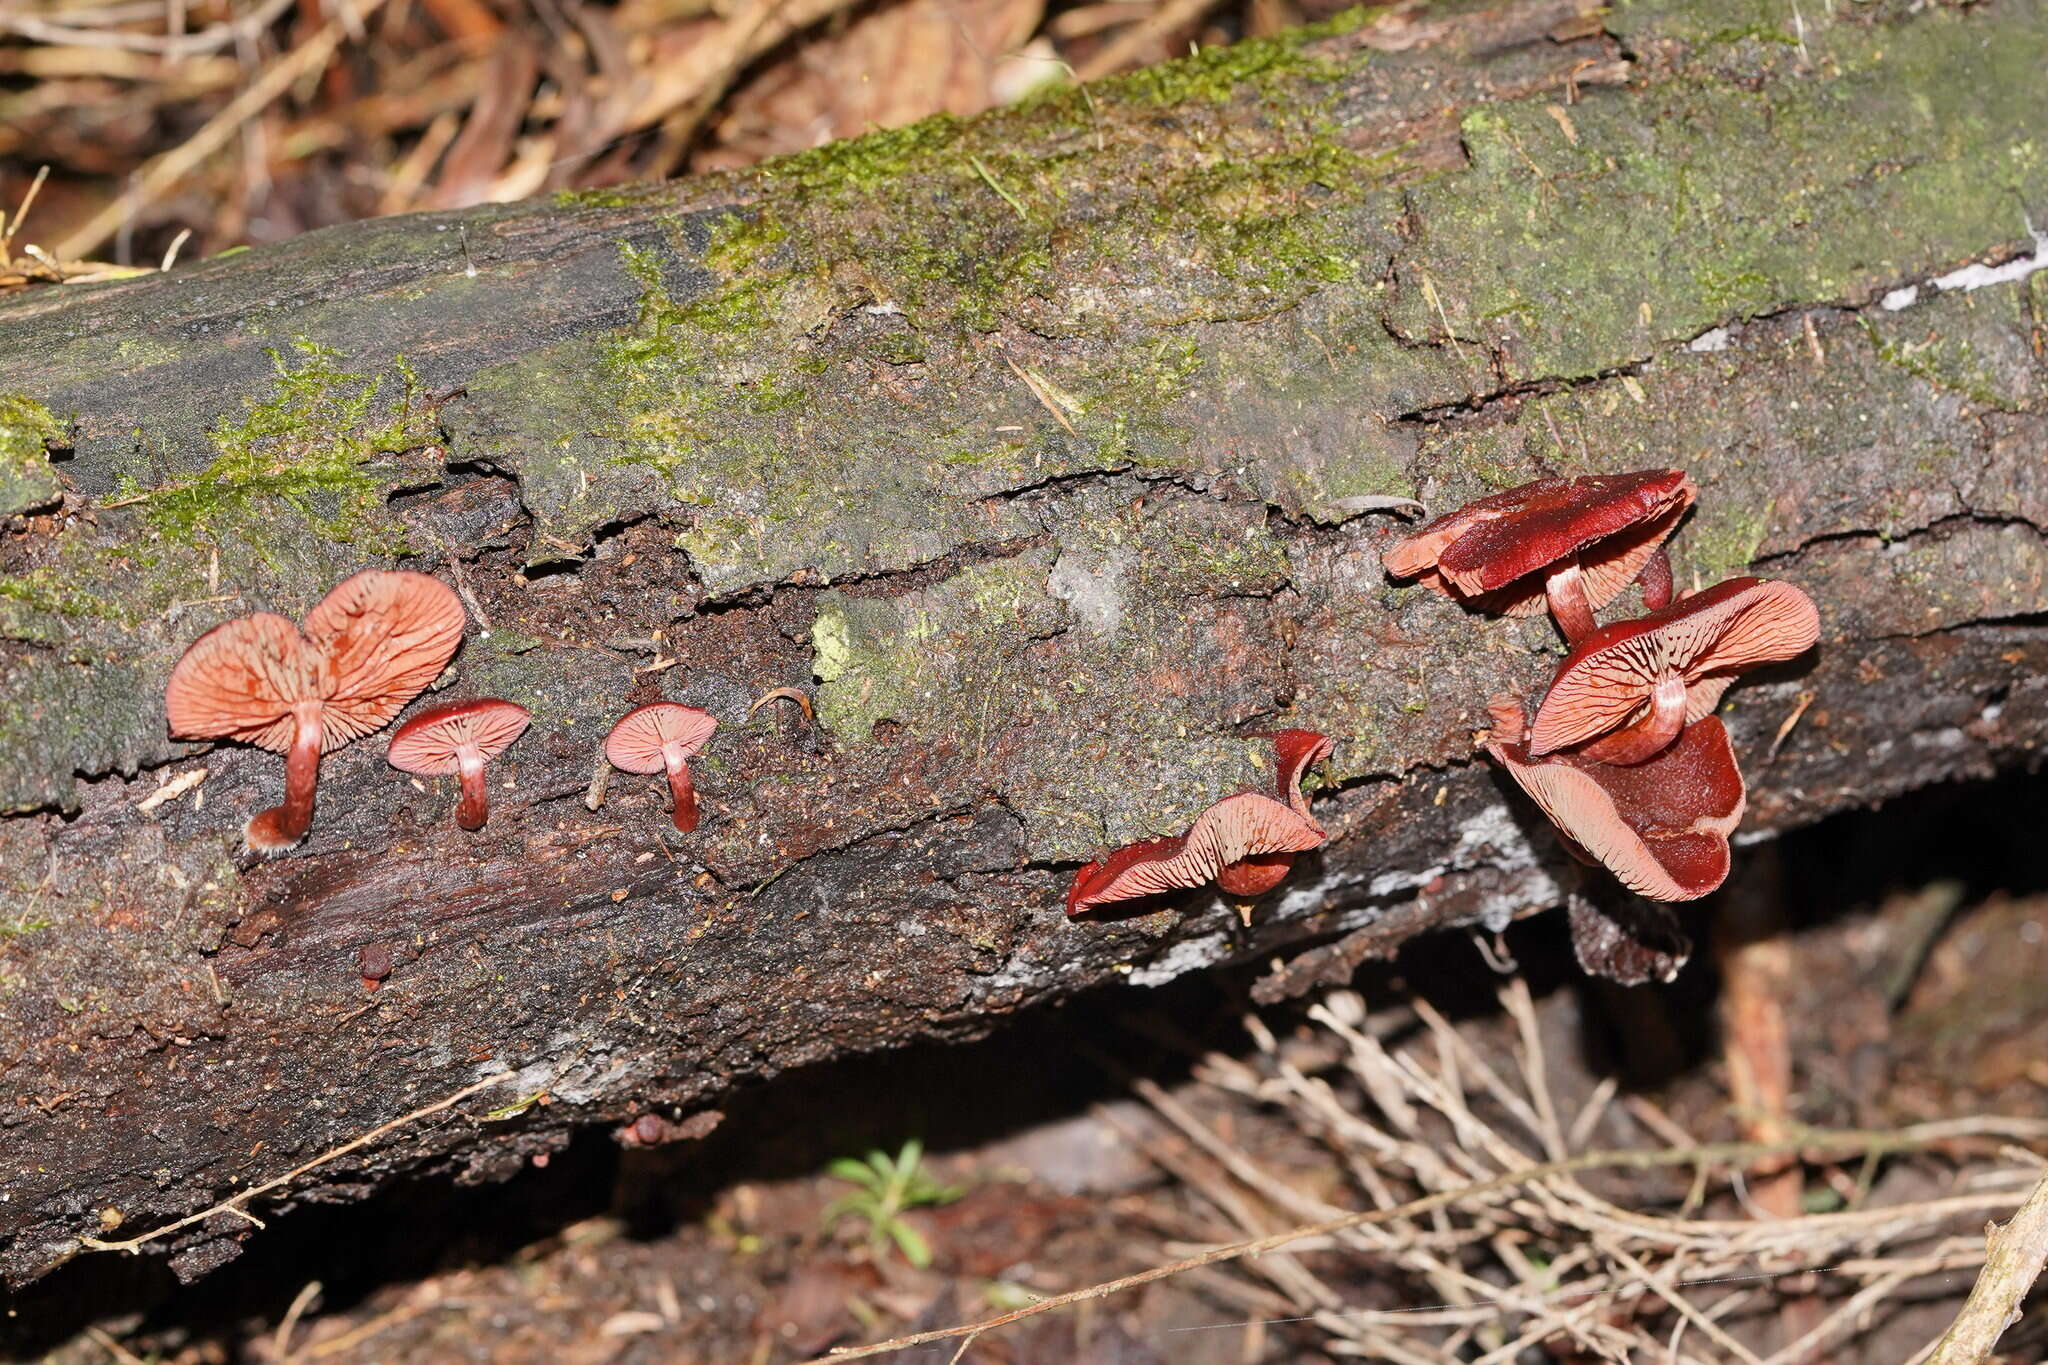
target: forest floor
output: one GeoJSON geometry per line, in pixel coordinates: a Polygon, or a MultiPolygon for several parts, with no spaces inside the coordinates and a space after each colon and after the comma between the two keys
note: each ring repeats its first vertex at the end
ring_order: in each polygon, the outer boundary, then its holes
{"type": "MultiPolygon", "coordinates": [[[[156,1261],[82,1261],[17,1298],[0,1339],[16,1358],[71,1362],[782,1362],[990,1315],[1334,1212],[1448,1191],[1445,1209],[1263,1257],[1198,1269],[976,1337],[964,1361],[1203,1365],[1371,1357],[1415,1362],[1637,1359],[1907,1363],[1939,1337],[1976,1278],[1987,1220],[2006,1218],[2040,1174],[2048,1124],[2048,901],[2026,834],[2048,794],[2039,776],[1935,791],[1748,850],[1751,875],[1691,916],[1703,949],[1673,986],[1623,991],[1582,977],[1551,914],[1485,942],[1444,937],[1362,971],[1349,988],[1257,1012],[1245,1004],[1251,971],[1085,1000],[966,1047],[916,1049],[783,1077],[730,1105],[715,1131],[691,1138],[653,1125],[587,1137],[503,1186],[464,1189],[426,1178],[349,1207],[297,1209],[206,1281],[180,1290],[156,1261]],[[1676,1155],[1700,1143],[1807,1131],[1858,1130],[1829,1160],[1699,1166],[1676,1155]],[[1668,1154],[1646,1169],[1598,1169],[1481,1194],[1459,1191],[1515,1167],[1599,1149],[1668,1154]],[[861,1190],[850,1165],[878,1171],[866,1209],[834,1213],[861,1190]],[[1755,915],[1765,885],[1786,926],[1755,915]]],[[[2009,1361],[2042,1359],[2048,1332],[2030,1319],[2001,1343],[2009,1361]]],[[[886,1358],[947,1363],[961,1343],[947,1340],[886,1358]]]]}

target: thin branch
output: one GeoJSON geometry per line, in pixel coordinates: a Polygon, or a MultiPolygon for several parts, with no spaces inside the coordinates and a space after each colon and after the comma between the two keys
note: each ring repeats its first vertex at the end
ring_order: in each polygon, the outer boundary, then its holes
{"type": "Polygon", "coordinates": [[[2042,1178],[2006,1226],[1987,1230],[1987,1260],[1965,1305],[1927,1359],[1927,1365],[1976,1365],[1989,1357],[2002,1333],[2020,1316],[2020,1306],[2048,1260],[2048,1177],[2042,1178]]]}
{"type": "Polygon", "coordinates": [[[83,1235],[77,1239],[83,1250],[137,1253],[143,1245],[224,1213],[250,1217],[240,1205],[257,1196],[290,1183],[301,1175],[366,1146],[394,1131],[448,1109],[475,1094],[508,1081],[516,1073],[506,1072],[473,1083],[437,1101],[379,1126],[276,1177],[242,1191],[207,1209],[133,1238],[107,1241],[83,1235]]]}
{"type": "MultiPolygon", "coordinates": [[[[802,1365],[830,1365],[972,1334],[982,1334],[1043,1313],[1108,1296],[1197,1268],[1263,1254],[1305,1238],[1402,1221],[1559,1176],[1594,1170],[1649,1169],[1705,1163],[1747,1165],[1769,1157],[1802,1156],[1808,1160],[1863,1154],[1887,1155],[1922,1149],[1963,1136],[2001,1135],[2011,1133],[2015,1121],[1989,1117],[1970,1121],[1949,1120],[1892,1131],[1806,1130],[1778,1143],[1732,1142],[1702,1144],[1688,1148],[1592,1151],[1554,1162],[1531,1165],[1457,1188],[1444,1190],[1392,1208],[1363,1210],[1254,1239],[1215,1247],[1175,1262],[1055,1296],[979,1322],[906,1335],[875,1344],[837,1350],[802,1365]]],[[[2040,1199],[2044,1224],[2048,1222],[2048,1199],[2038,1187],[2028,1206],[2040,1199]]],[[[1957,1357],[1947,1365],[1972,1358],[1957,1357]]],[[[2022,1124],[2031,1133],[2037,1126],[2022,1124]]]]}

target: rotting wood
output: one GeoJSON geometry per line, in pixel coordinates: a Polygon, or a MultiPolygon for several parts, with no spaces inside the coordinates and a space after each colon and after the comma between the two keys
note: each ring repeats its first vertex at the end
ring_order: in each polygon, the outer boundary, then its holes
{"type": "MultiPolygon", "coordinates": [[[[2048,279],[2015,205],[2048,202],[2033,83],[2048,52],[2042,5],[1860,10],[1791,49],[1683,0],[1611,14],[1539,0],[1445,18],[1408,11],[1203,57],[971,122],[933,121],[716,181],[362,224],[121,284],[31,291],[0,305],[0,658],[0,1125],[0,1272],[33,1279],[97,1235],[167,1224],[475,1081],[509,1071],[519,1111],[409,1131],[311,1171],[263,1214],[425,1167],[501,1177],[587,1123],[703,1108],[735,1085],[909,1038],[972,1036],[1015,1011],[1118,980],[1141,984],[1347,934],[1346,963],[1440,926],[1500,923],[1559,901],[1562,857],[1469,748],[1489,695],[1538,686],[1559,649],[1546,624],[1478,618],[1378,572],[1404,497],[1438,508],[1540,474],[1678,464],[1702,490],[1672,549],[1685,585],[1748,567],[1797,581],[1822,605],[1819,654],[1731,692],[1728,722],[1753,783],[1748,829],[1768,834],[1920,786],[2034,762],[2048,730],[2048,384],[2042,360],[2048,279]],[[166,741],[160,687],[179,649],[215,621],[257,608],[298,614],[346,572],[380,562],[448,572],[478,617],[444,697],[503,695],[534,712],[477,836],[452,828],[453,787],[391,772],[378,736],[329,757],[309,844],[273,864],[238,860],[235,832],[282,784],[274,757],[166,741]],[[1098,847],[1179,828],[1215,798],[1259,781],[1257,730],[1322,729],[1339,744],[1315,813],[1334,836],[1244,928],[1213,898],[1132,919],[1068,923],[1063,884],[1098,847]],[[721,735],[693,764],[706,819],[688,839],[666,832],[657,783],[618,775],[583,804],[605,728],[661,695],[717,713],[721,735]],[[751,699],[780,686],[812,691],[821,743],[742,721],[751,699]],[[391,967],[366,1010],[362,950],[391,967]]],[[[196,1275],[250,1235],[217,1219],[155,1242],[196,1275]]]]}

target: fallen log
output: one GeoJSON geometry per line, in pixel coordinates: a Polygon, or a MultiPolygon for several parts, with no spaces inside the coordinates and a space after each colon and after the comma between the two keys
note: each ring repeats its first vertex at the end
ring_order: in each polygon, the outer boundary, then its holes
{"type": "Polygon", "coordinates": [[[986,1032],[1008,1014],[1086,990],[1320,945],[1269,983],[1284,994],[1436,928],[1500,925],[1563,900],[1569,864],[1471,745],[1493,693],[1537,688],[1561,651],[1547,623],[1478,617],[1379,570],[1413,500],[1436,509],[1543,474],[1681,465],[1701,496],[1671,545],[1682,585],[1749,569],[1799,582],[1822,606],[1820,650],[1736,688],[1723,711],[1752,784],[1747,830],[1761,837],[1917,787],[2035,761],[2048,727],[2048,248],[2023,217],[2048,218],[2037,108],[2048,11],[2016,0],[1738,28],[1706,0],[1597,9],[1532,0],[1477,12],[1362,14],[965,122],[940,118],[721,178],[355,225],[125,283],[36,290],[0,305],[0,773],[0,1272],[20,1283],[96,1247],[172,1252],[181,1275],[202,1274],[293,1200],[352,1198],[405,1169],[500,1177],[591,1123],[703,1116],[732,1087],[857,1050],[986,1032]],[[374,736],[328,756],[310,841],[272,863],[240,854],[240,823],[282,790],[275,756],[170,742],[160,697],[172,661],[206,627],[258,609],[298,616],[343,574],[378,563],[432,571],[463,595],[472,625],[443,697],[505,696],[533,712],[532,730],[494,764],[488,826],[454,827],[455,783],[396,774],[374,736]],[[1262,775],[1259,730],[1320,729],[1338,742],[1314,809],[1334,837],[1243,925],[1214,895],[1119,920],[1068,922],[1064,884],[1099,848],[1166,831],[1262,775]],[[678,836],[657,777],[600,776],[604,731],[629,707],[665,697],[711,710],[724,728],[692,765],[704,824],[678,836]],[[749,704],[780,687],[815,695],[817,717],[749,704]]]}

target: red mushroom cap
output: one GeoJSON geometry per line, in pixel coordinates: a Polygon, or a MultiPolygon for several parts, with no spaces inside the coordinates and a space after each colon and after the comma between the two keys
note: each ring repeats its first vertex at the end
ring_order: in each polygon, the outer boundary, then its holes
{"type": "Polygon", "coordinates": [[[1739,823],[1746,804],[1746,788],[1722,723],[1711,715],[1687,726],[1676,742],[1649,761],[1633,766],[1608,765],[1569,752],[1537,758],[1524,746],[1489,738],[1487,751],[1540,806],[1572,846],[1608,868],[1631,891],[1657,901],[1693,900],[1719,887],[1729,871],[1728,836],[1739,823]]]}
{"type": "Polygon", "coordinates": [[[269,613],[258,613],[221,624],[202,634],[188,649],[171,671],[165,695],[169,734],[182,739],[233,739],[279,753],[291,748],[296,727],[293,707],[323,698],[327,689],[323,660],[288,619],[269,613]]]}
{"type": "MultiPolygon", "coordinates": [[[[1108,902],[1133,899],[1205,885],[1234,864],[1266,855],[1298,853],[1319,847],[1327,838],[1322,829],[1287,805],[1259,793],[1234,794],[1207,808],[1184,835],[1143,841],[1125,847],[1083,868],[1072,884],[1066,905],[1071,916],[1108,902]]],[[[1259,890],[1268,889],[1280,879],[1276,876],[1259,890]]]]}
{"type": "Polygon", "coordinates": [[[387,752],[388,762],[403,771],[424,775],[442,775],[459,771],[463,749],[473,750],[483,761],[496,757],[518,739],[530,723],[530,714],[525,707],[500,699],[482,699],[435,706],[418,712],[394,733],[387,752]]]}
{"type": "Polygon", "coordinates": [[[1583,640],[1562,663],[1533,721],[1528,750],[1537,757],[1620,729],[1649,699],[1660,680],[1681,679],[1685,687],[1684,721],[1690,723],[1710,714],[1738,673],[1761,664],[1794,658],[1817,641],[1820,620],[1812,600],[1796,586],[1780,581],[1743,577],[1725,581],[1662,610],[1600,628],[1583,640]]]}
{"type": "Polygon", "coordinates": [[[331,750],[383,726],[440,675],[460,644],[465,621],[462,605],[454,592],[434,578],[417,572],[372,570],[355,574],[335,587],[307,614],[302,629],[306,638],[324,653],[329,680],[324,717],[326,749],[331,750]]]}
{"type": "Polygon", "coordinates": [[[1533,615],[1545,608],[1544,584],[1532,576],[1575,555],[1579,557],[1589,604],[1596,609],[1615,598],[1642,570],[1694,498],[1694,484],[1682,470],[1662,469],[1620,474],[1541,480],[1481,499],[1429,523],[1383,555],[1383,567],[1395,578],[1417,577],[1436,592],[1458,598],[1488,597],[1476,605],[1510,615],[1533,615]]]}
{"type": "Polygon", "coordinates": [[[606,758],[621,770],[634,773],[663,772],[668,766],[667,749],[678,746],[677,759],[685,759],[700,751],[716,729],[716,719],[703,709],[663,701],[634,709],[619,720],[606,738],[606,758]]]}
{"type": "Polygon", "coordinates": [[[1276,789],[1278,797],[1309,823],[1314,824],[1307,801],[1299,785],[1304,772],[1330,755],[1334,743],[1326,735],[1303,729],[1287,729],[1272,734],[1276,760],[1276,789]]]}

